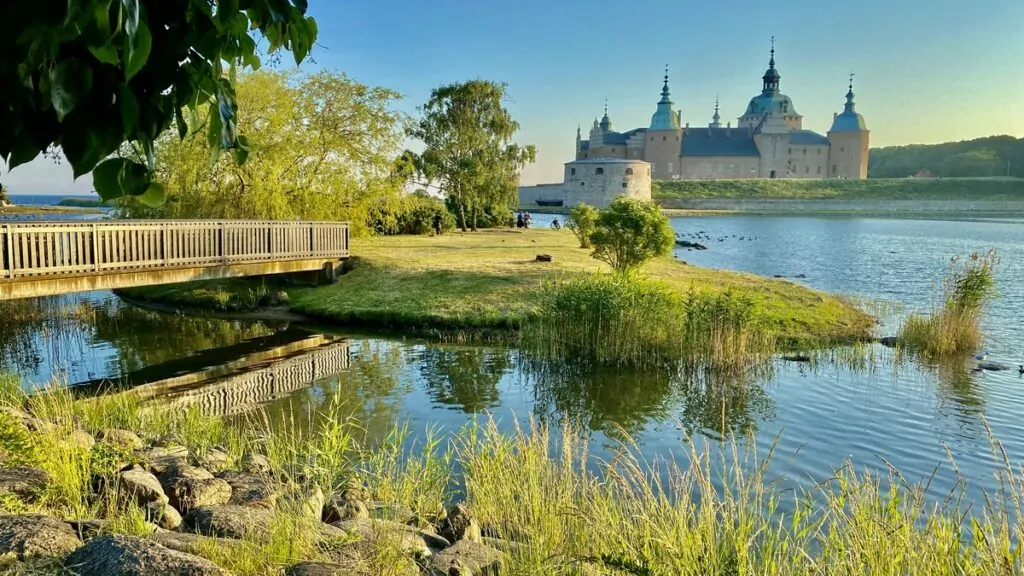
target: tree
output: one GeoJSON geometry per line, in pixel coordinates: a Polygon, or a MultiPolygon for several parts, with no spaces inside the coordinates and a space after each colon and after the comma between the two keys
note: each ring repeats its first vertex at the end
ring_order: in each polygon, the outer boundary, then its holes
{"type": "MultiPolygon", "coordinates": [[[[393,159],[398,152],[408,118],[392,108],[399,95],[388,89],[363,85],[342,74],[324,71],[312,74],[266,71],[242,74],[236,83],[239,108],[236,125],[248,135],[250,155],[241,166],[226,156],[211,164],[210,159],[216,148],[205,138],[189,136],[182,140],[169,133],[159,140],[155,148],[156,180],[167,187],[168,202],[154,209],[130,198],[121,202],[122,211],[127,217],[185,218],[351,220],[354,233],[364,232],[370,205],[396,197],[402,182],[392,177],[393,159]]],[[[129,155],[139,157],[142,151],[130,150],[129,155]]]]}
{"type": "Polygon", "coordinates": [[[292,51],[297,65],[304,59],[318,36],[315,20],[306,16],[307,0],[40,0],[0,2],[0,19],[9,29],[0,39],[0,137],[0,155],[12,170],[44,153],[67,157],[76,178],[92,170],[96,192],[105,199],[128,195],[156,203],[162,198],[162,187],[153,181],[155,142],[165,130],[175,124],[180,139],[185,137],[189,128],[204,131],[212,152],[231,149],[240,163],[245,160],[248,149],[246,139],[238,133],[236,119],[238,114],[233,79],[237,65],[257,69],[261,62],[256,40],[265,38],[269,55],[281,48],[292,51]],[[128,141],[136,144],[143,152],[143,162],[109,157],[128,141]],[[201,110],[206,112],[205,123],[196,118],[201,110]]]}
{"type": "Polygon", "coordinates": [[[600,211],[591,240],[594,246],[593,257],[606,263],[619,273],[630,273],[636,271],[649,259],[669,254],[674,244],[674,234],[668,219],[660,212],[660,208],[652,202],[639,200],[620,195],[605,209],[600,211]]]}
{"type": "Polygon", "coordinates": [[[510,142],[519,126],[504,107],[507,85],[479,79],[440,87],[432,91],[430,99],[422,108],[423,116],[409,131],[409,135],[423,142],[426,147],[422,154],[405,153],[406,166],[439,188],[456,214],[459,226],[464,232],[470,225],[475,231],[477,218],[490,204],[505,202],[510,209],[521,168],[535,160],[535,149],[532,145],[521,147],[510,142]]]}
{"type": "Polygon", "coordinates": [[[573,233],[577,238],[580,243],[580,247],[585,249],[591,247],[591,236],[595,229],[598,216],[598,210],[591,206],[581,203],[571,209],[566,225],[573,233]]]}
{"type": "Polygon", "coordinates": [[[0,182],[0,208],[2,208],[6,205],[11,203],[8,188],[0,182]]]}

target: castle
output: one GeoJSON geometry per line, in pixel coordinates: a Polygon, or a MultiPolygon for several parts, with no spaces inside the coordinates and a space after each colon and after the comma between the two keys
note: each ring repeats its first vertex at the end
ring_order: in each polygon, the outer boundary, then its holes
{"type": "Polygon", "coordinates": [[[652,164],[653,179],[783,178],[831,178],[862,179],[867,177],[869,134],[862,116],[855,110],[852,75],[843,112],[834,115],[831,129],[824,135],[803,128],[803,118],[796,110],[791,99],[780,91],[781,75],[775,64],[775,50],[773,46],[761,93],[753,97],[734,128],[730,122],[722,126],[717,102],[712,120],[706,127],[690,127],[681,123],[681,111],[675,110],[670,95],[667,69],[659,103],[648,127],[616,132],[606,111],[601,121],[595,120],[586,141],[578,128],[576,139],[576,159],[614,158],[643,160],[652,164]]]}
{"type": "Polygon", "coordinates": [[[520,187],[519,204],[561,205],[570,206],[583,202],[600,208],[619,194],[650,200],[650,180],[688,179],[792,178],[821,178],[863,179],[867,177],[869,134],[863,118],[855,109],[852,74],[843,112],[835,114],[830,130],[824,135],[803,128],[803,118],[796,110],[791,99],[780,91],[781,74],[776,67],[774,38],[768,68],[764,74],[762,91],[751,99],[735,127],[729,122],[722,126],[717,101],[711,122],[705,127],[682,125],[681,111],[675,109],[670,94],[667,68],[659,102],[648,127],[619,132],[614,130],[606,109],[600,121],[595,119],[587,140],[577,128],[575,161],[566,163],[563,183],[520,187]]]}

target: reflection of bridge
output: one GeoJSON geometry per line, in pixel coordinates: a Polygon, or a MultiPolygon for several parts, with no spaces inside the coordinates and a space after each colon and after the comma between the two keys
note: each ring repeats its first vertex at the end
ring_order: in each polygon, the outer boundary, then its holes
{"type": "Polygon", "coordinates": [[[273,348],[224,365],[131,388],[124,393],[137,395],[145,402],[161,409],[195,406],[204,414],[223,415],[243,412],[311,385],[317,380],[338,374],[349,367],[349,340],[311,334],[307,339],[283,347],[273,348]]]}
{"type": "Polygon", "coordinates": [[[0,300],[216,278],[303,272],[325,271],[333,275],[336,263],[349,255],[349,229],[346,222],[214,221],[123,221],[113,220],[96,222],[24,222],[0,224],[0,300]]]}

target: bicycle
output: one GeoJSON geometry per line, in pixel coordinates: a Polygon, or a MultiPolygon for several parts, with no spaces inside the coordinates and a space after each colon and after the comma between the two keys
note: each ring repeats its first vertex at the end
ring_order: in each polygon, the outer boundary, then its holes
{"type": "Polygon", "coordinates": [[[557,218],[552,221],[552,222],[550,226],[551,229],[557,231],[561,229],[562,227],[557,218]]]}

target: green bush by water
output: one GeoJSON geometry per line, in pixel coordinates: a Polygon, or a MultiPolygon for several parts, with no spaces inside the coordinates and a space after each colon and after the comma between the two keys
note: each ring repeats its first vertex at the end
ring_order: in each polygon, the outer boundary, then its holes
{"type": "Polygon", "coordinates": [[[930,315],[910,314],[901,328],[898,339],[902,347],[932,358],[976,351],[980,347],[983,338],[980,329],[981,317],[988,302],[996,295],[994,271],[997,260],[994,250],[984,254],[973,253],[967,260],[951,259],[947,272],[942,280],[939,298],[933,305],[930,315]]]}
{"type": "Polygon", "coordinates": [[[711,293],[693,290],[683,294],[658,281],[620,274],[591,274],[571,277],[563,281],[545,284],[539,292],[539,316],[524,329],[523,345],[531,353],[550,360],[577,361],[598,365],[626,365],[641,368],[700,364],[704,366],[742,371],[766,359],[773,346],[772,336],[758,326],[758,308],[753,300],[728,293],[711,293]]]}
{"type": "Polygon", "coordinates": [[[668,219],[654,203],[624,196],[619,196],[606,208],[599,212],[590,239],[593,248],[593,257],[607,264],[614,270],[620,273],[630,273],[638,271],[640,267],[650,259],[670,254],[675,241],[674,232],[668,219]]]}
{"type": "Polygon", "coordinates": [[[571,209],[569,214],[569,218],[566,223],[566,227],[570,229],[576,237],[580,244],[580,248],[587,249],[591,247],[591,236],[595,229],[598,216],[598,210],[591,206],[581,203],[571,209]]]}

